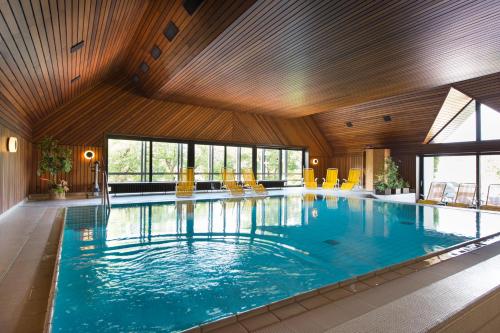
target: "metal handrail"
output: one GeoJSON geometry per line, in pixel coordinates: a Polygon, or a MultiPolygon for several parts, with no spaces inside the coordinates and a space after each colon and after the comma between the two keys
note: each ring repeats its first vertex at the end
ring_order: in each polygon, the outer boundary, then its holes
{"type": "Polygon", "coordinates": [[[111,209],[111,205],[110,200],[108,186],[108,176],[103,161],[101,161],[102,169],[102,198],[101,202],[103,207],[108,215],[111,209]]]}

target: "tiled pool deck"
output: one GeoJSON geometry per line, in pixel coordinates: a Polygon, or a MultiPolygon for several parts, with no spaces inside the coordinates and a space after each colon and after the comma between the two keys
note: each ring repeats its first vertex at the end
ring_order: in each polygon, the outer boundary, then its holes
{"type": "MultiPolygon", "coordinates": [[[[500,306],[500,241],[492,238],[480,242],[476,241],[458,248],[408,262],[337,284],[332,285],[209,324],[193,328],[191,332],[388,332],[456,331],[456,327],[467,328],[464,332],[480,329],[498,331],[500,306]],[[482,306],[481,310],[464,313],[465,309],[476,303],[482,306]],[[459,321],[467,316],[478,317],[473,320],[459,321]]],[[[58,201],[31,201],[23,204],[0,217],[0,332],[38,332],[43,331],[62,221],[64,207],[99,204],[99,199],[58,201]]],[[[112,196],[111,203],[156,202],[177,200],[174,195],[112,196]]],[[[230,197],[223,193],[201,193],[195,199],[230,197]]],[[[269,195],[278,195],[288,193],[301,193],[302,189],[272,190],[269,195]]],[[[341,195],[365,195],[366,191],[341,195]]],[[[324,195],[323,190],[307,191],[324,195]]]]}

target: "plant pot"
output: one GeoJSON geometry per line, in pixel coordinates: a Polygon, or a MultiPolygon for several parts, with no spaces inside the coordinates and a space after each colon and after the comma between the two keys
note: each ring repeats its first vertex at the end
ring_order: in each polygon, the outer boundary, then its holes
{"type": "Polygon", "coordinates": [[[410,188],[403,188],[403,194],[409,194],[410,192],[410,188]]]}
{"type": "Polygon", "coordinates": [[[65,198],[65,192],[61,192],[51,191],[49,193],[49,198],[52,200],[64,200],[65,198]]]}
{"type": "Polygon", "coordinates": [[[379,195],[391,195],[391,191],[390,189],[386,189],[384,190],[376,190],[375,193],[379,195]]]}
{"type": "Polygon", "coordinates": [[[392,189],[392,194],[401,194],[401,188],[395,188],[397,189],[392,189]]]}

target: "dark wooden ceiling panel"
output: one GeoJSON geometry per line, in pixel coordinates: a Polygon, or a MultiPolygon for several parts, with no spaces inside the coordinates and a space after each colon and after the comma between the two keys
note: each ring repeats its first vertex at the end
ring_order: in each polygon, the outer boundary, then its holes
{"type": "Polygon", "coordinates": [[[31,126],[54,110],[82,92],[110,75],[114,69],[118,69],[126,56],[124,52],[131,41],[131,37],[148,2],[140,0],[104,0],[100,1],[56,0],[10,0],[0,2],[0,93],[17,112],[15,123],[31,126]],[[71,47],[83,41],[85,45],[72,53],[71,47]]]}
{"type": "MultiPolygon", "coordinates": [[[[496,110],[500,110],[500,73],[478,78],[413,93],[399,95],[346,107],[336,108],[328,112],[313,115],[312,117],[335,151],[347,151],[360,150],[367,146],[380,147],[417,146],[422,144],[431,130],[443,105],[451,87],[455,88],[480,102],[488,105],[496,110]],[[392,120],[386,123],[383,119],[383,115],[390,115],[392,120]],[[353,127],[347,127],[345,122],[352,122],[353,127]]],[[[444,120],[440,121],[433,134],[437,132],[469,99],[465,96],[456,95],[449,105],[445,105],[451,113],[444,120]],[[455,102],[459,106],[454,106],[455,102]]]]}
{"type": "Polygon", "coordinates": [[[144,89],[154,97],[242,111],[260,112],[289,117],[303,116],[400,94],[429,89],[451,83],[494,73],[500,72],[500,19],[500,1],[451,1],[296,1],[258,1],[183,68],[152,79],[144,77],[144,89]],[[160,80],[163,84],[157,92],[160,80]]]}
{"type": "Polygon", "coordinates": [[[205,0],[191,16],[183,5],[183,1],[154,1],[149,5],[133,38],[133,42],[130,47],[127,65],[127,71],[130,78],[136,73],[140,76],[139,86],[144,94],[151,96],[162,87],[172,77],[190,62],[231,24],[255,2],[255,0],[234,1],[230,0],[205,0]],[[152,69],[146,74],[138,71],[138,67],[145,60],[152,69]],[[150,52],[155,45],[161,50],[161,56],[157,59],[153,59],[150,52]],[[175,31],[175,37],[167,39],[167,35],[171,36],[175,31]]]}

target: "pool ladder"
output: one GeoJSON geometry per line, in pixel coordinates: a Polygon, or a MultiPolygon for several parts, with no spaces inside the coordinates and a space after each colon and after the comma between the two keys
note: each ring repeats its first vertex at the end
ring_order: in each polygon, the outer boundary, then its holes
{"type": "Polygon", "coordinates": [[[102,188],[103,186],[101,202],[107,218],[108,217],[111,210],[111,205],[110,201],[108,183],[108,178],[107,173],[103,168],[102,175],[102,188]]]}

